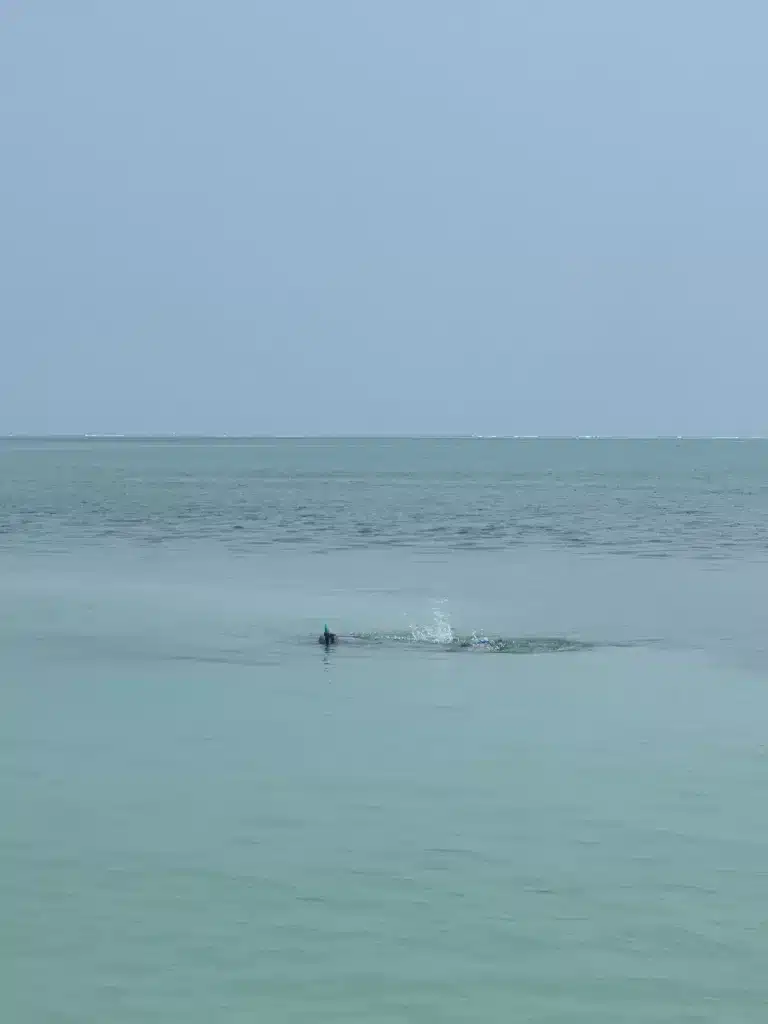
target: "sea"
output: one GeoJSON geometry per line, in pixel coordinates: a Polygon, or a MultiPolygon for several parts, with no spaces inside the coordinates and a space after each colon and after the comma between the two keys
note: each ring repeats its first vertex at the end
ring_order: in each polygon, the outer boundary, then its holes
{"type": "Polygon", "coordinates": [[[0,441],[0,1018],[6,1024],[200,1024],[534,1022],[541,1024],[766,1023],[768,1010],[768,442],[729,440],[11,438],[0,441]],[[326,623],[339,643],[317,643],[326,623]]]}

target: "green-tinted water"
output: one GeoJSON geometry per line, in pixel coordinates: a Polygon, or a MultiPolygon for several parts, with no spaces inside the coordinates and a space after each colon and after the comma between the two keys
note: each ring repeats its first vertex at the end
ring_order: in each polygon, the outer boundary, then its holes
{"type": "Polygon", "coordinates": [[[2,916],[0,930],[0,1003],[3,1019],[16,1022],[403,1021],[764,1021],[768,828],[760,812],[768,778],[768,661],[765,644],[768,445],[718,442],[382,442],[144,443],[126,442],[7,442],[0,447],[0,772],[2,916]],[[356,639],[326,653],[314,640],[324,621],[356,639]]]}

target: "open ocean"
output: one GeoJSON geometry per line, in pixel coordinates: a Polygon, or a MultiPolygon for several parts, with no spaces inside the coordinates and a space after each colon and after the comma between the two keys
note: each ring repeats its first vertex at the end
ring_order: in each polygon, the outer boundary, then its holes
{"type": "Polygon", "coordinates": [[[6,1024],[199,1024],[523,1022],[766,1024],[768,1011],[768,443],[758,441],[454,440],[10,440],[0,441],[0,1018],[6,1024]],[[315,640],[326,622],[345,639],[327,653],[315,640]]]}

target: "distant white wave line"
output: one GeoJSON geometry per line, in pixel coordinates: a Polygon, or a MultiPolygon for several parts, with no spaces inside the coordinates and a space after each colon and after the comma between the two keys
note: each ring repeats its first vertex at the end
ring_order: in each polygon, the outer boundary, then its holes
{"type": "Polygon", "coordinates": [[[674,440],[695,441],[768,441],[768,434],[724,435],[688,434],[629,435],[615,434],[579,435],[545,434],[541,435],[525,434],[396,434],[306,434],[268,433],[246,434],[175,432],[143,433],[35,433],[10,431],[6,433],[0,433],[0,439],[29,440],[69,440],[90,439],[160,440],[171,439],[200,441],[211,440],[303,440],[307,441],[362,440],[529,440],[556,441],[586,440],[603,441],[670,441],[674,440]]]}

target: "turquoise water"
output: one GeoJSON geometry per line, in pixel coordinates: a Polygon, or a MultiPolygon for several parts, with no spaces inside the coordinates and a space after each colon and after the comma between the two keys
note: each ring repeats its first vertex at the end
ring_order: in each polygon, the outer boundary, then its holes
{"type": "Polygon", "coordinates": [[[0,442],[0,1010],[12,1024],[247,1021],[764,1022],[768,1008],[768,825],[762,811],[768,784],[768,646],[765,638],[768,538],[768,445],[759,442],[457,441],[14,441],[0,442]],[[315,641],[325,621],[349,639],[326,653],[315,641]]]}

